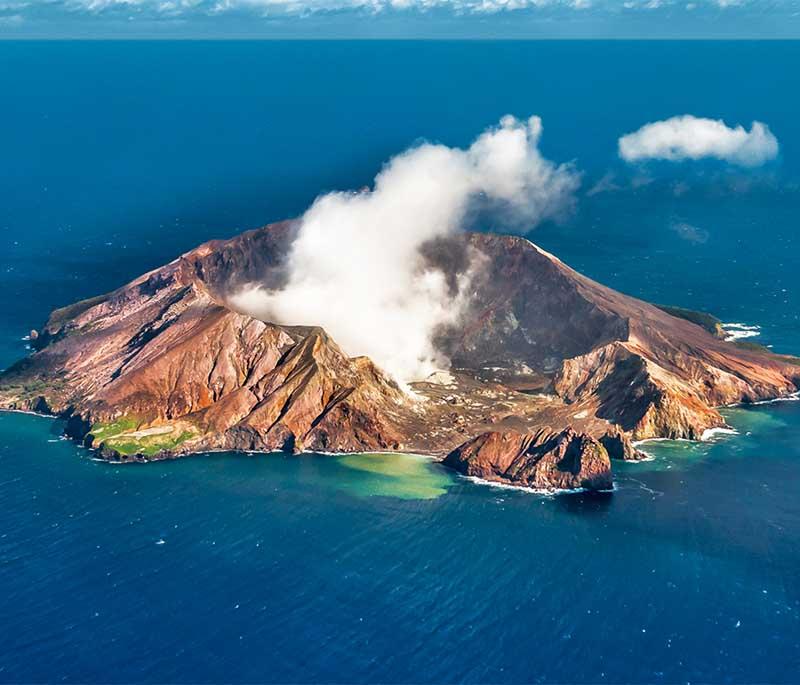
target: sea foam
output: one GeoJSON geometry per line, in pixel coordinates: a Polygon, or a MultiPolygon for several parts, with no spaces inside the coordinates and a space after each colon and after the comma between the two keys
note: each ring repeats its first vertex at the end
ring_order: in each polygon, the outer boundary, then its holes
{"type": "Polygon", "coordinates": [[[709,441],[719,435],[739,435],[738,431],[732,428],[726,427],[718,427],[704,430],[700,439],[703,442],[709,441]]]}
{"type": "Polygon", "coordinates": [[[722,327],[726,334],[725,341],[733,341],[760,336],[761,332],[761,327],[757,325],[751,325],[740,323],[722,323],[722,327]]]}

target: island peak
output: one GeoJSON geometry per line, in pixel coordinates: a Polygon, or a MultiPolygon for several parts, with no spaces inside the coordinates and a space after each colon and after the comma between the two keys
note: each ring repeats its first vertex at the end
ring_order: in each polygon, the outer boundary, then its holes
{"type": "Polygon", "coordinates": [[[286,259],[296,230],[295,222],[281,222],[225,240],[211,241],[109,293],[56,310],[31,342],[35,352],[0,375],[0,407],[42,411],[68,417],[68,434],[118,461],[164,458],[211,450],[318,452],[402,451],[429,454],[467,475],[537,488],[608,488],[611,483],[611,459],[641,459],[631,441],[659,437],[699,439],[704,431],[726,425],[717,406],[783,397],[800,388],[800,367],[794,359],[726,342],[688,317],[619,293],[588,279],[524,238],[480,233],[458,234],[425,254],[433,267],[455,280],[459,249],[480,254],[482,268],[470,284],[471,296],[458,323],[437,331],[436,345],[451,362],[450,370],[409,384],[407,389],[365,356],[349,356],[321,326],[286,326],[254,317],[231,303],[233,293],[249,282],[276,289],[284,282],[286,259]]]}

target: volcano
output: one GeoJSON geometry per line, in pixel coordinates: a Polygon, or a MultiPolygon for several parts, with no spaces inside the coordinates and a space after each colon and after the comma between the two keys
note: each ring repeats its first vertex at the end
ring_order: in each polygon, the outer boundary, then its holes
{"type": "Polygon", "coordinates": [[[402,386],[367,357],[350,357],[322,327],[280,325],[250,316],[231,305],[232,295],[248,283],[276,289],[285,281],[287,258],[298,224],[288,221],[249,231],[228,240],[208,242],[110,293],[55,310],[41,330],[32,335],[34,353],[0,374],[0,408],[44,412],[67,418],[66,432],[110,460],[129,461],[169,458],[212,450],[308,452],[403,452],[428,454],[466,475],[529,487],[606,489],[612,485],[612,460],[642,458],[633,441],[658,437],[700,439],[707,430],[726,426],[718,407],[784,397],[800,388],[800,360],[723,340],[707,316],[650,304],[597,284],[522,237],[464,232],[424,249],[429,264],[455,279],[461,254],[480,255],[482,267],[460,322],[437,333],[436,345],[451,362],[451,368],[402,386]]]}

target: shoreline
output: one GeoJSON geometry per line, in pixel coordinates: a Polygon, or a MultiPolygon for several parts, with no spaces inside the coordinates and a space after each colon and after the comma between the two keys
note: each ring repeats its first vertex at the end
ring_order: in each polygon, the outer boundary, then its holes
{"type": "Polygon", "coordinates": [[[31,415],[49,419],[56,420],[60,418],[58,415],[38,412],[32,410],[28,410],[5,408],[0,408],[0,413],[14,413],[31,415]]]}
{"type": "MultiPolygon", "coordinates": [[[[427,454],[415,451],[406,452],[401,450],[365,450],[346,452],[312,451],[289,452],[281,450],[244,450],[216,448],[176,453],[166,452],[159,456],[141,456],[133,455],[126,459],[111,459],[101,456],[103,449],[96,447],[88,447],[78,438],[63,431],[61,438],[72,442],[78,447],[89,451],[91,460],[115,466],[134,464],[142,464],[179,459],[185,457],[226,453],[251,456],[270,455],[294,456],[317,455],[342,458],[347,456],[386,455],[405,456],[425,460],[432,463],[443,464],[446,455],[427,454]]],[[[507,482],[500,480],[495,481],[465,474],[445,466],[448,471],[475,484],[499,489],[514,490],[545,497],[591,492],[612,493],[619,488],[615,480],[610,489],[594,491],[583,487],[568,489],[539,489],[507,482]]],[[[630,442],[635,448],[643,447],[652,442],[684,442],[701,444],[712,442],[717,435],[736,436],[741,434],[736,429],[727,425],[706,429],[699,439],[655,437],[630,442]]],[[[755,402],[744,402],[716,407],[720,409],[735,408],[748,409],[753,407],[791,401],[800,401],[800,390],[783,396],[755,402]]],[[[67,418],[57,414],[21,409],[2,407],[0,411],[15,414],[22,414],[54,420],[67,418]]],[[[646,457],[633,463],[643,463],[655,461],[658,457],[642,449],[646,457]]]]}
{"type": "MultiPolygon", "coordinates": [[[[86,446],[76,439],[63,433],[59,440],[69,440],[78,448],[89,452],[91,461],[112,466],[140,465],[175,460],[186,457],[230,453],[235,455],[254,456],[280,455],[286,457],[298,457],[315,455],[338,458],[351,456],[390,455],[415,458],[442,465],[449,473],[478,485],[500,489],[520,491],[530,495],[549,497],[586,493],[614,493],[618,488],[615,482],[610,489],[598,490],[591,490],[583,487],[575,488],[550,489],[546,488],[539,489],[500,481],[492,481],[474,476],[469,476],[443,465],[443,457],[415,452],[404,452],[395,450],[340,452],[314,451],[288,452],[280,450],[252,450],[212,449],[168,455],[156,458],[133,458],[125,460],[113,460],[96,455],[102,451],[98,448],[86,446]]],[[[0,413],[12,413],[23,414],[56,420],[62,417],[25,410],[0,408],[0,413]]]]}
{"type": "Polygon", "coordinates": [[[521,491],[527,494],[553,498],[559,496],[589,493],[594,494],[610,494],[618,490],[617,485],[615,481],[611,488],[599,490],[592,490],[584,487],[572,488],[536,488],[508,483],[501,481],[492,481],[475,476],[470,476],[455,472],[461,478],[475,484],[497,489],[521,491]]]}

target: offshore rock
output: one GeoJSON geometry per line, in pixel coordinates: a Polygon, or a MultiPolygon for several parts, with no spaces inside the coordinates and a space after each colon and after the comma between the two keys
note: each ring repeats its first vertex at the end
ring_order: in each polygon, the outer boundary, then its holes
{"type": "Polygon", "coordinates": [[[466,475],[483,479],[544,490],[576,489],[605,490],[612,487],[611,462],[607,451],[601,442],[585,434],[579,434],[569,427],[560,432],[543,429],[534,433],[500,432],[487,432],[468,441],[451,452],[444,460],[444,464],[466,475]]]}

